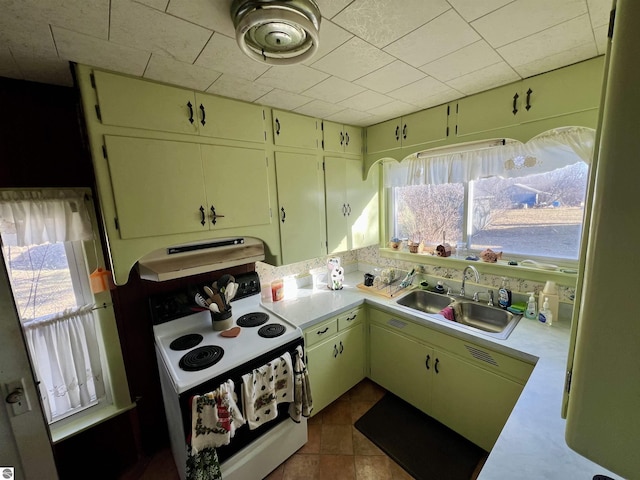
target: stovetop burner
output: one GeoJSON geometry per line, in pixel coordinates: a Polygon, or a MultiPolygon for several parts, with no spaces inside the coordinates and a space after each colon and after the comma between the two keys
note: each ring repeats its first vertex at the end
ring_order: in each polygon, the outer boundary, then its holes
{"type": "Polygon", "coordinates": [[[256,327],[262,325],[268,321],[269,315],[263,312],[252,312],[241,316],[237,319],[236,324],[241,327],[256,327]]]}
{"type": "Polygon", "coordinates": [[[170,343],[169,348],[176,351],[187,350],[196,346],[203,341],[203,335],[193,333],[184,335],[177,338],[170,343]]]}
{"type": "Polygon", "coordinates": [[[284,334],[286,329],[285,325],[272,323],[262,326],[258,331],[258,335],[265,338],[274,338],[284,334]]]}
{"type": "Polygon", "coordinates": [[[200,347],[198,347],[188,352],[179,360],[179,367],[186,371],[198,371],[209,367],[221,360],[224,354],[224,350],[221,347],[212,345],[207,345],[200,347]]]}

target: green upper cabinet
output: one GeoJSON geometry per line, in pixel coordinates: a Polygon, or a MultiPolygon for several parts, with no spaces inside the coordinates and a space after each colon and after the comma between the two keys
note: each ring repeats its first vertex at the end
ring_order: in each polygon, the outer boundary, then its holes
{"type": "Polygon", "coordinates": [[[459,138],[474,134],[501,129],[519,124],[521,116],[517,116],[520,108],[520,81],[519,82],[500,87],[461,99],[457,101],[455,135],[459,138]]]}
{"type": "Polygon", "coordinates": [[[278,194],[278,213],[280,229],[280,236],[283,264],[293,263],[322,256],[327,254],[324,218],[324,187],[321,162],[315,154],[308,154],[276,152],[275,157],[278,194]]]}
{"type": "Polygon", "coordinates": [[[213,145],[201,145],[202,161],[208,208],[208,220],[212,230],[218,229],[262,225],[271,223],[267,157],[264,150],[213,145]],[[250,196],[244,197],[238,192],[250,192],[250,196]]]}
{"type": "Polygon", "coordinates": [[[93,72],[98,102],[97,109],[101,122],[106,125],[135,128],[173,133],[188,134],[251,142],[266,143],[265,119],[266,115],[264,107],[225,98],[120,75],[99,71],[93,72]]]}
{"type": "Polygon", "coordinates": [[[377,169],[368,176],[367,180],[362,181],[362,160],[348,159],[341,157],[325,157],[325,183],[327,238],[328,253],[332,254],[377,244],[379,240],[378,195],[378,177],[377,169]]]}
{"type": "Polygon", "coordinates": [[[276,146],[296,147],[316,150],[319,146],[319,120],[315,118],[289,112],[272,109],[273,133],[273,141],[276,146]]]}
{"type": "Polygon", "coordinates": [[[264,150],[203,145],[193,143],[106,135],[105,144],[117,216],[116,222],[122,239],[129,239],[258,225],[270,223],[268,177],[264,150]],[[237,191],[239,184],[252,191],[251,202],[237,202],[237,191]]]}
{"type": "Polygon", "coordinates": [[[323,141],[324,152],[343,153],[358,155],[362,155],[362,149],[363,145],[362,138],[362,128],[339,124],[327,121],[322,121],[323,141]]]}
{"type": "Polygon", "coordinates": [[[441,105],[368,127],[366,135],[367,146],[366,153],[373,154],[405,147],[410,147],[445,140],[448,134],[448,105],[441,105]]]}

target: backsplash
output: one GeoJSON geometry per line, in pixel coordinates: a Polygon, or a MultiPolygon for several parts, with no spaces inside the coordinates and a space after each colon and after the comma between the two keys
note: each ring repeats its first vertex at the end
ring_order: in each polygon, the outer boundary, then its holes
{"type": "MultiPolygon", "coordinates": [[[[269,283],[276,278],[284,278],[301,286],[326,282],[326,269],[327,259],[331,257],[339,257],[346,273],[357,271],[367,272],[376,267],[391,267],[407,272],[417,265],[409,262],[380,257],[378,245],[357,250],[313,259],[297,263],[276,267],[260,262],[256,262],[256,269],[263,283],[269,283]]],[[[462,275],[462,269],[427,265],[420,265],[417,269],[421,277],[432,286],[441,280],[446,288],[450,288],[455,293],[459,292],[462,275]]],[[[544,283],[518,278],[505,276],[509,282],[509,286],[513,293],[514,301],[526,301],[528,297],[528,292],[534,292],[537,299],[538,294],[544,287],[544,283]]],[[[502,282],[502,276],[480,273],[480,289],[467,279],[467,289],[469,296],[476,291],[485,292],[491,288],[496,293],[502,282]]],[[[575,288],[559,285],[558,292],[560,303],[560,310],[559,315],[561,319],[570,318],[575,294],[575,288]]]]}

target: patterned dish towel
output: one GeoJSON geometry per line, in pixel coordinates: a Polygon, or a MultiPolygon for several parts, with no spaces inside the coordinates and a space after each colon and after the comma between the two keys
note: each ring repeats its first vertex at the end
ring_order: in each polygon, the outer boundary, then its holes
{"type": "Polygon", "coordinates": [[[307,369],[303,360],[303,350],[301,346],[297,346],[294,363],[294,401],[290,404],[289,411],[289,415],[295,422],[299,423],[302,417],[309,417],[313,409],[313,404],[307,369]]]}
{"type": "Polygon", "coordinates": [[[190,441],[187,448],[187,463],[186,468],[188,480],[218,480],[221,476],[216,447],[229,444],[237,428],[245,424],[245,420],[237,407],[233,381],[229,380],[214,391],[201,396],[196,395],[192,399],[192,431],[190,441]]]}
{"type": "Polygon", "coordinates": [[[242,376],[242,391],[243,411],[250,429],[252,430],[277,417],[277,403],[291,402],[293,398],[293,371],[290,353],[286,352],[282,356],[251,372],[242,376]]]}

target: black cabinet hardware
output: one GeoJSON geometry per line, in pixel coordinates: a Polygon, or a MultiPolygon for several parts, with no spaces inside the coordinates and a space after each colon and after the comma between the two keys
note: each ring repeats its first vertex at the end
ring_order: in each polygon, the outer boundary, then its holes
{"type": "Polygon", "coordinates": [[[345,138],[343,132],[340,132],[340,145],[343,146],[344,144],[345,138]]]}
{"type": "Polygon", "coordinates": [[[327,332],[328,331],[328,327],[324,327],[326,328],[320,331],[317,331],[317,334],[320,335],[321,335],[327,332]]]}
{"type": "Polygon", "coordinates": [[[204,126],[206,122],[205,119],[206,115],[205,110],[205,108],[201,103],[199,107],[200,108],[202,116],[201,123],[204,126]]]}
{"type": "Polygon", "coordinates": [[[398,141],[400,137],[399,136],[399,126],[396,126],[395,135],[396,140],[398,141]]]}
{"type": "Polygon", "coordinates": [[[212,205],[210,209],[211,213],[211,221],[214,226],[217,222],[217,218],[224,218],[224,215],[220,215],[216,214],[216,211],[214,206],[212,205]]]}
{"type": "Polygon", "coordinates": [[[519,97],[518,93],[515,93],[514,97],[513,98],[513,108],[512,112],[515,116],[516,115],[518,111],[517,106],[517,100],[519,97]]]}
{"type": "Polygon", "coordinates": [[[345,145],[348,146],[350,141],[350,138],[348,133],[349,132],[345,133],[345,137],[346,141],[345,145]]]}
{"type": "Polygon", "coordinates": [[[403,139],[405,139],[406,141],[407,135],[407,126],[406,123],[403,127],[402,134],[403,132],[403,139]]]}
{"type": "Polygon", "coordinates": [[[284,223],[285,221],[286,215],[284,207],[281,207],[281,222],[284,223]]]}
{"type": "Polygon", "coordinates": [[[334,358],[336,358],[338,354],[339,353],[336,345],[334,343],[334,355],[333,353],[334,358]]]}
{"type": "Polygon", "coordinates": [[[192,125],[194,121],[193,114],[193,106],[190,101],[187,104],[188,109],[189,107],[189,121],[192,125]]]}
{"type": "Polygon", "coordinates": [[[533,93],[532,89],[529,88],[526,93],[527,93],[526,100],[526,107],[525,107],[527,111],[531,108],[530,100],[531,98],[531,94],[533,93]]]}
{"type": "Polygon", "coordinates": [[[434,368],[437,375],[439,372],[438,367],[439,363],[439,359],[437,357],[435,363],[434,368]]]}
{"type": "Polygon", "coordinates": [[[275,119],[276,127],[276,135],[279,135],[280,133],[280,123],[278,118],[275,119]]]}
{"type": "Polygon", "coordinates": [[[344,347],[342,341],[340,341],[340,348],[339,353],[342,354],[344,350],[344,347]]]}
{"type": "Polygon", "coordinates": [[[426,358],[425,365],[427,370],[431,369],[430,368],[429,364],[430,360],[430,355],[427,355],[426,358]]]}
{"type": "Polygon", "coordinates": [[[204,226],[206,222],[205,220],[205,216],[204,207],[201,205],[199,209],[200,211],[201,216],[201,220],[200,222],[202,226],[204,226]]]}

